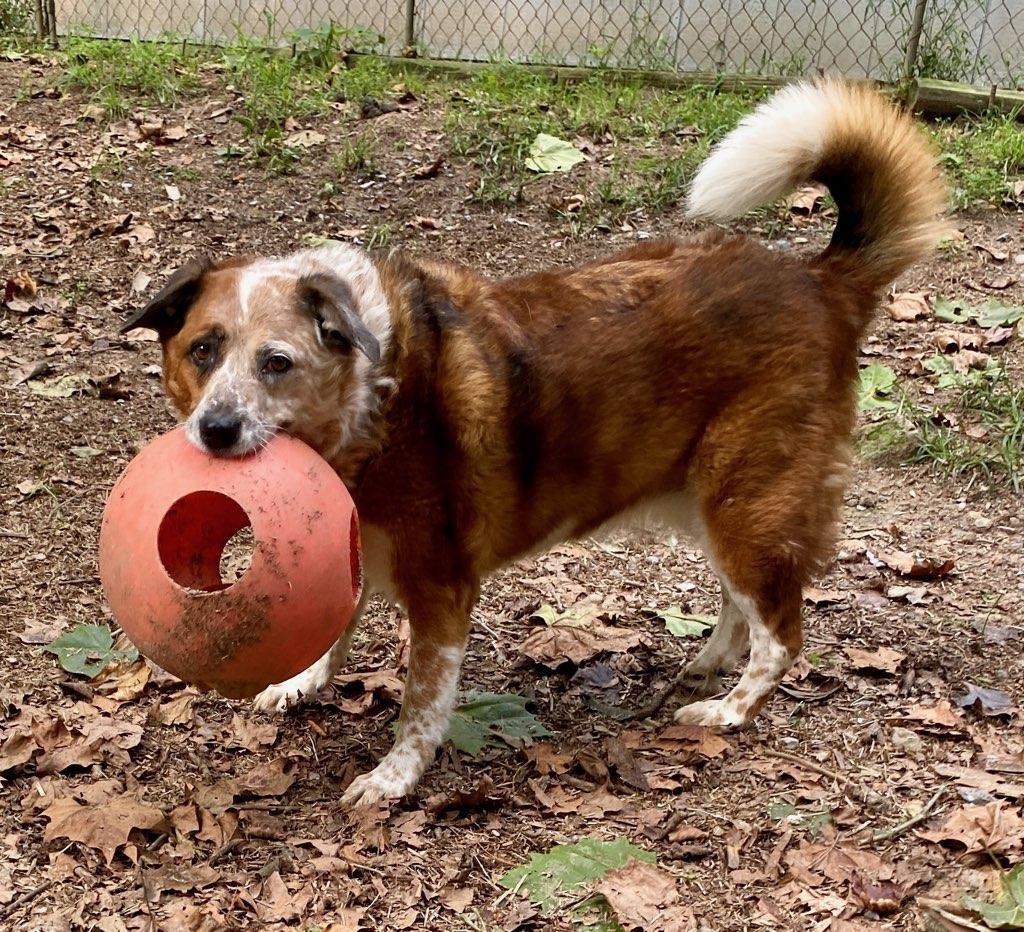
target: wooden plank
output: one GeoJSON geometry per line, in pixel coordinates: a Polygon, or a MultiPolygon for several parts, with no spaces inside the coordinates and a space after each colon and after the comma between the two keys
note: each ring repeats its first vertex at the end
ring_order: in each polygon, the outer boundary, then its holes
{"type": "Polygon", "coordinates": [[[982,113],[992,111],[1004,113],[1016,113],[1018,119],[1024,120],[1024,92],[998,88],[994,86],[987,88],[931,79],[919,79],[911,83],[908,92],[908,103],[915,112],[932,116],[954,116],[961,113],[982,113]]]}

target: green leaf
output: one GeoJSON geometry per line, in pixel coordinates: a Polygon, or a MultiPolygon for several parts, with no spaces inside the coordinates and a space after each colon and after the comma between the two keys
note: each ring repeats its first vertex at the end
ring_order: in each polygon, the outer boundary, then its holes
{"type": "Polygon", "coordinates": [[[548,626],[561,626],[583,628],[592,628],[595,622],[604,617],[609,615],[609,611],[591,603],[578,603],[571,606],[564,612],[560,612],[550,604],[545,603],[532,613],[531,619],[535,618],[540,620],[548,626]]]}
{"type": "Polygon", "coordinates": [[[539,173],[567,172],[574,166],[585,160],[584,154],[570,143],[556,137],[543,133],[539,133],[531,144],[529,157],[525,160],[525,164],[528,169],[539,173]]]}
{"type": "Polygon", "coordinates": [[[981,916],[988,927],[994,929],[1024,929],[1024,862],[1001,875],[1002,892],[997,902],[993,903],[970,897],[963,897],[963,905],[981,916]]]}
{"type": "Polygon", "coordinates": [[[685,637],[701,637],[717,623],[717,618],[714,616],[684,613],[679,605],[673,605],[656,615],[665,622],[667,631],[674,636],[685,637]]]}
{"type": "Polygon", "coordinates": [[[34,393],[42,396],[54,398],[69,398],[75,395],[83,395],[89,393],[92,389],[87,376],[80,374],[67,374],[58,378],[49,381],[29,380],[27,384],[30,390],[34,393]]]}
{"type": "Polygon", "coordinates": [[[896,376],[892,369],[880,363],[875,362],[860,371],[859,378],[858,403],[860,410],[885,409],[892,410],[897,407],[897,402],[893,399],[885,397],[893,390],[896,382],[896,376]]]}
{"type": "Polygon", "coordinates": [[[655,864],[656,855],[633,845],[623,837],[610,842],[585,837],[573,844],[559,845],[542,854],[533,854],[528,862],[508,872],[498,880],[503,887],[521,892],[548,912],[559,906],[559,901],[581,886],[597,880],[610,871],[624,866],[631,860],[636,859],[655,864]]]}
{"type": "Polygon", "coordinates": [[[465,701],[453,711],[446,737],[458,751],[474,756],[480,754],[485,748],[505,746],[522,747],[530,743],[532,739],[547,736],[551,734],[543,725],[526,707],[529,700],[523,697],[511,694],[495,694],[470,691],[464,695],[465,701]]]}
{"type": "Polygon", "coordinates": [[[133,647],[126,650],[114,650],[112,633],[107,627],[99,625],[80,624],[43,647],[44,651],[55,654],[61,666],[65,671],[93,678],[109,663],[113,661],[133,662],[138,656],[138,651],[133,647]]]}
{"type": "Polygon", "coordinates": [[[996,298],[991,297],[974,312],[978,326],[987,329],[999,326],[1008,326],[1024,318],[1024,306],[1016,307],[1007,306],[996,298]]]}
{"type": "Polygon", "coordinates": [[[963,299],[951,300],[942,296],[937,296],[934,303],[934,314],[937,320],[953,323],[966,323],[972,318],[972,312],[970,307],[963,299]]]}

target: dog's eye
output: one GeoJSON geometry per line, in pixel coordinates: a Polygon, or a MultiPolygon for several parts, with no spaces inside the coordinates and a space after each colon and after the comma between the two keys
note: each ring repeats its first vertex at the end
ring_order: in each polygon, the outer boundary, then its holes
{"type": "Polygon", "coordinates": [[[288,371],[292,366],[292,362],[290,358],[282,354],[272,354],[266,361],[263,368],[265,372],[273,374],[282,374],[288,371]]]}
{"type": "Polygon", "coordinates": [[[192,346],[189,352],[192,359],[196,364],[201,366],[209,362],[213,356],[213,347],[211,343],[205,342],[199,342],[192,346]]]}

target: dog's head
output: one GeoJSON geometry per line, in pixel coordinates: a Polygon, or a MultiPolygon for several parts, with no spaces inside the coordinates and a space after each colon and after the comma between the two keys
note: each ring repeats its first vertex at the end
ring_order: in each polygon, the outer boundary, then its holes
{"type": "Polygon", "coordinates": [[[186,437],[201,450],[219,456],[238,456],[260,449],[277,430],[287,431],[311,444],[329,459],[340,454],[364,426],[373,404],[378,365],[390,334],[389,308],[374,264],[364,253],[348,247],[326,246],[278,259],[234,260],[217,264],[206,258],[194,259],[177,271],[155,297],[123,326],[122,333],[138,327],[156,330],[162,342],[164,384],[174,405],[186,420],[186,437]]]}

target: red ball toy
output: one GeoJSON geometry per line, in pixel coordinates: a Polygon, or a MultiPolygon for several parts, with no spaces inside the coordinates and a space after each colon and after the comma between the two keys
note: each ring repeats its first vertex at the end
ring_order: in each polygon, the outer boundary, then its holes
{"type": "Polygon", "coordinates": [[[115,619],[143,654],[176,677],[233,698],[246,698],[307,668],[331,646],[352,620],[362,587],[357,515],[351,497],[336,473],[313,449],[293,438],[279,434],[260,452],[237,458],[213,458],[193,447],[180,427],[154,440],[132,460],[113,488],[105,506],[99,541],[99,574],[115,619]],[[250,526],[253,542],[251,564],[236,582],[223,581],[219,564],[230,538],[250,526]]]}

